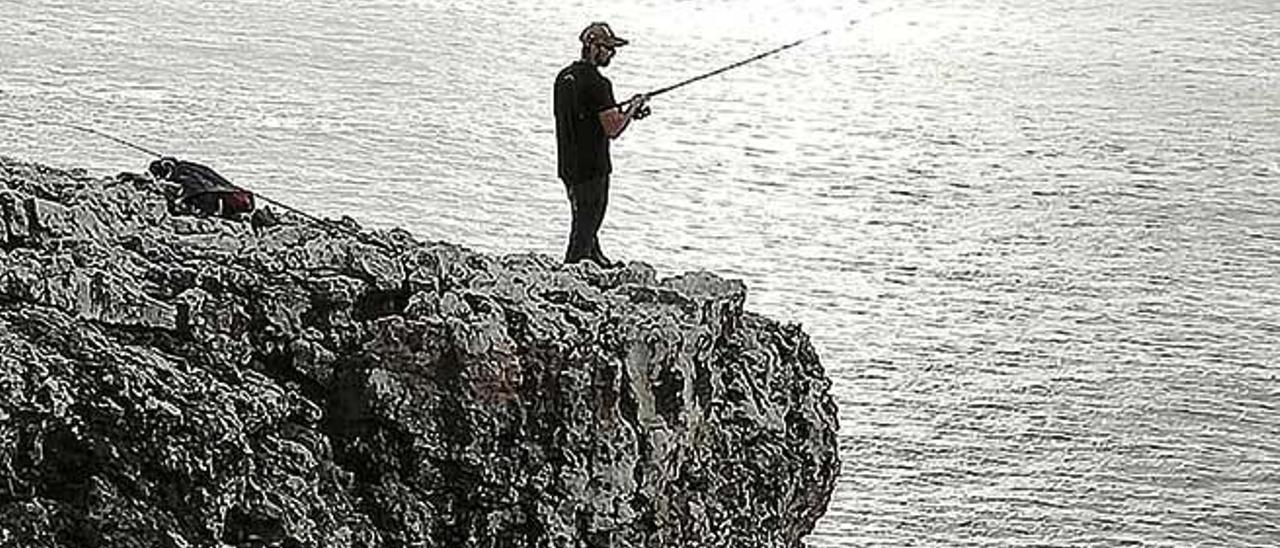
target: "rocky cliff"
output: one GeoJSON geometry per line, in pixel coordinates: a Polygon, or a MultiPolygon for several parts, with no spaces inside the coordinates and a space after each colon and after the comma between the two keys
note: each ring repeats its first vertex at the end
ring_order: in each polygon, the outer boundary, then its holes
{"type": "Polygon", "coordinates": [[[46,547],[343,546],[541,547],[798,546],[825,509],[838,472],[835,408],[819,360],[802,330],[743,310],[744,285],[701,272],[659,280],[644,263],[606,271],[589,264],[565,267],[542,255],[489,256],[444,243],[421,243],[402,231],[362,231],[351,222],[324,224],[286,214],[282,224],[259,231],[239,222],[169,215],[160,191],[140,177],[101,178],[0,158],[0,546],[46,547]]]}

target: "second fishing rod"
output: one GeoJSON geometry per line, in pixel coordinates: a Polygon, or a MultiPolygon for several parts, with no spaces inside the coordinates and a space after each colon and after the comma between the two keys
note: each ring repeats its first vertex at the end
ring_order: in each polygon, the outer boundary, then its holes
{"type": "MultiPolygon", "coordinates": [[[[175,159],[154,150],[96,129],[76,124],[4,114],[0,114],[1,117],[32,123],[43,124],[67,128],[100,137],[154,157],[161,161],[175,159]]],[[[323,226],[329,227],[356,237],[362,240],[366,240],[366,235],[334,221],[320,218],[276,200],[253,191],[254,196],[270,204],[295,214],[313,223],[323,226]]],[[[375,241],[380,246],[385,245],[375,241]]]]}

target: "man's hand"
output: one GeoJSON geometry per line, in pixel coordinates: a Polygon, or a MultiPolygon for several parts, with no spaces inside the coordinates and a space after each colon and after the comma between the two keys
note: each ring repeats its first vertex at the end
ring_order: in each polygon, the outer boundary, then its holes
{"type": "Polygon", "coordinates": [[[614,107],[608,108],[598,114],[606,135],[611,139],[617,139],[628,126],[631,120],[641,118],[649,114],[647,104],[649,97],[645,94],[637,94],[627,101],[614,107]],[[624,112],[622,105],[628,105],[624,112]]]}
{"type": "Polygon", "coordinates": [[[652,112],[647,105],[649,98],[648,94],[637,94],[630,99],[630,107],[628,111],[629,116],[634,119],[642,119],[648,116],[652,112]]]}
{"type": "Polygon", "coordinates": [[[632,110],[642,108],[646,105],[649,99],[649,95],[641,93],[633,96],[629,101],[632,110]]]}

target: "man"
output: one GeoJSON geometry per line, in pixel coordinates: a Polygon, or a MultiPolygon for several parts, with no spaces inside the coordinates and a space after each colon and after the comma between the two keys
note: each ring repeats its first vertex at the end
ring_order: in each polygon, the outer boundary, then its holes
{"type": "Polygon", "coordinates": [[[171,214],[194,214],[201,217],[216,216],[235,219],[254,210],[254,198],[252,193],[236,186],[208,167],[198,163],[180,160],[172,157],[165,157],[150,163],[148,170],[156,180],[170,183],[174,185],[171,190],[169,207],[171,214]]]}
{"type": "Polygon", "coordinates": [[[256,207],[253,193],[235,185],[207,166],[170,157],[164,157],[149,163],[148,170],[155,180],[172,184],[167,192],[169,210],[172,215],[194,215],[202,217],[216,216],[240,221],[246,214],[255,230],[279,224],[271,210],[256,207]]]}
{"type": "Polygon", "coordinates": [[[611,82],[599,73],[598,68],[608,66],[618,47],[628,44],[627,40],[617,37],[606,23],[596,22],[589,25],[581,33],[582,51],[580,59],[562,70],[557,76],[554,92],[558,161],[558,173],[566,188],[572,211],[572,222],[565,262],[572,263],[587,259],[605,267],[614,266],[601,252],[597,236],[607,204],[611,166],[609,141],[619,137],[633,119],[640,119],[648,115],[647,96],[639,93],[626,103],[625,109],[614,100],[611,82]]]}

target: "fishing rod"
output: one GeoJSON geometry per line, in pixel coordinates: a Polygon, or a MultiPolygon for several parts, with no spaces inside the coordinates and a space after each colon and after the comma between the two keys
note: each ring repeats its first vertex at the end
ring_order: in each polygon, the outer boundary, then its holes
{"type": "Polygon", "coordinates": [[[67,123],[49,120],[44,120],[21,117],[8,114],[0,113],[0,116],[12,119],[41,123],[68,128],[94,135],[104,138],[136,150],[162,159],[164,155],[137,144],[94,129],[74,124],[67,123]]]}
{"type": "MultiPolygon", "coordinates": [[[[736,62],[665,87],[644,94],[651,98],[740,67],[769,57],[831,33],[851,27],[871,18],[881,15],[894,9],[890,7],[873,13],[861,19],[853,19],[840,26],[830,28],[736,62]]],[[[606,108],[602,112],[632,103],[632,98],[606,108]]]]}
{"type": "Polygon", "coordinates": [[[99,136],[158,158],[164,158],[162,154],[128,141],[91,128],[81,126],[73,124],[52,121],[48,121],[47,123],[64,127],[99,136]]]}
{"type": "MultiPolygon", "coordinates": [[[[49,120],[42,120],[18,117],[0,113],[0,116],[69,128],[104,138],[147,154],[163,159],[164,155],[140,145],[95,129],[73,124],[49,120]]],[[[270,204],[300,216],[314,223],[334,228],[363,240],[367,237],[362,233],[349,228],[336,222],[317,217],[254,191],[255,196],[270,204]]],[[[366,240],[383,247],[382,243],[375,240],[366,240]]]]}

